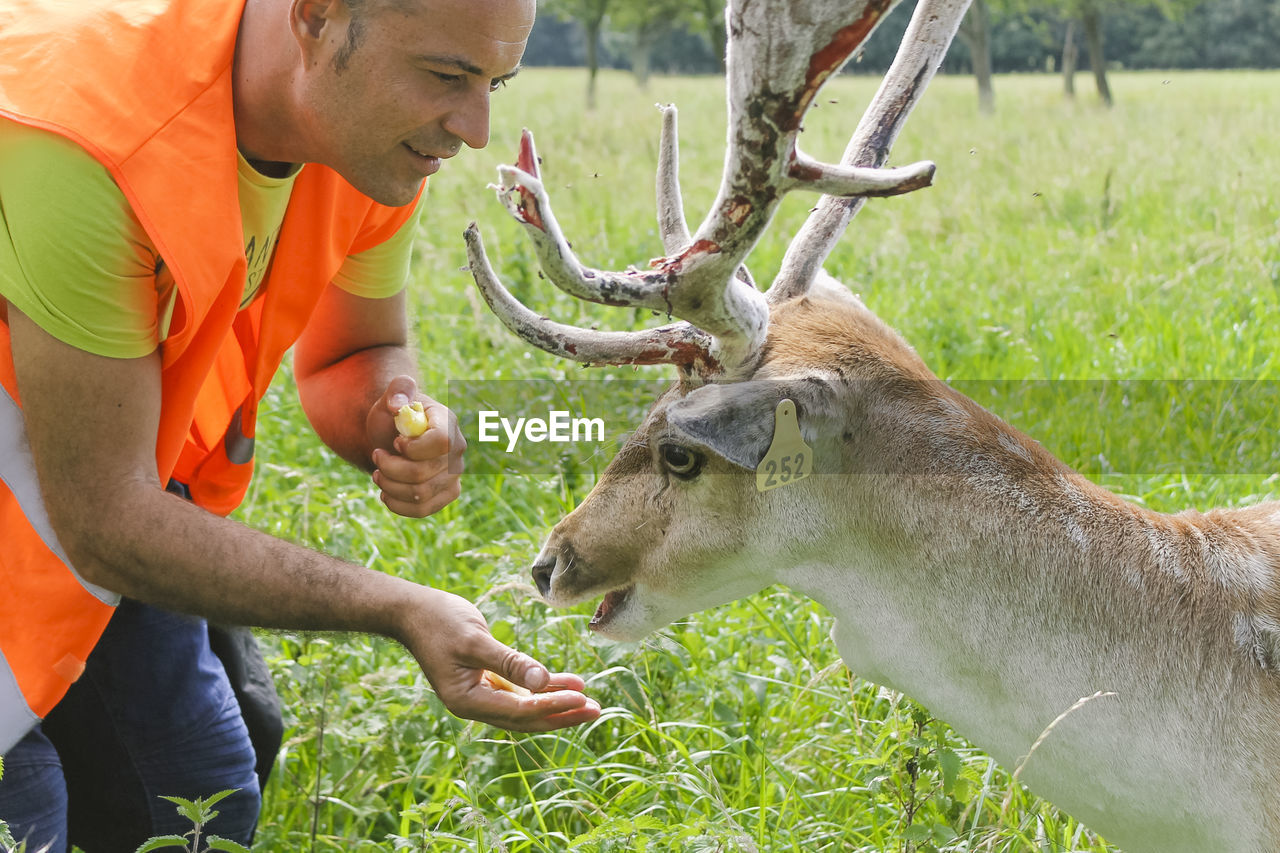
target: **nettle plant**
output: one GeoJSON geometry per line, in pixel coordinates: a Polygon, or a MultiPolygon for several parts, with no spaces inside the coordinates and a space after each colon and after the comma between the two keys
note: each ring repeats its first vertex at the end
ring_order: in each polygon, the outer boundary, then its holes
{"type": "Polygon", "coordinates": [[[796,148],[803,118],[823,84],[876,28],[891,0],[732,0],[727,13],[729,136],[720,193],[695,232],[685,222],[677,180],[675,110],[665,109],[658,179],[659,228],[667,254],[645,270],[601,271],[580,264],[553,217],[530,134],[525,133],[515,167],[501,167],[499,196],[534,241],[546,278],[574,296],[602,304],[650,309],[681,320],[648,331],[612,332],[575,328],[541,317],[516,301],[495,276],[474,224],[466,233],[471,269],[484,298],[506,326],[533,346],[586,364],[671,364],[678,374],[581,505],[555,526],[532,567],[533,579],[548,602],[560,607],[602,597],[590,628],[611,639],[636,640],[684,615],[781,583],[813,597],[837,617],[834,636],[842,658],[859,676],[910,695],[1017,774],[1020,780],[1131,853],[1280,850],[1280,690],[1280,505],[1167,516],[1127,503],[1068,468],[1039,445],[936,378],[910,346],[821,268],[865,197],[907,192],[930,183],[932,164],[882,169],[894,138],[936,69],[966,10],[967,0],[920,0],[897,56],[838,166],[814,161],[796,148]],[[757,290],[742,265],[783,196],[794,189],[824,194],[789,248],[768,292],[757,290]]]}
{"type": "Polygon", "coordinates": [[[248,848],[236,842],[213,835],[203,835],[204,829],[219,813],[213,808],[218,802],[235,793],[237,789],[228,789],[206,797],[193,800],[169,796],[162,797],[175,805],[179,814],[192,823],[193,829],[184,835],[170,835],[153,837],[139,847],[135,853],[149,853],[156,850],[177,849],[191,853],[213,853],[218,850],[227,853],[249,853],[248,848]]]}

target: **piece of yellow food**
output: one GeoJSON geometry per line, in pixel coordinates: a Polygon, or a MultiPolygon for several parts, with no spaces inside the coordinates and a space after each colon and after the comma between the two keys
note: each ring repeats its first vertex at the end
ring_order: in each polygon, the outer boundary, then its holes
{"type": "Polygon", "coordinates": [[[401,407],[395,417],[395,424],[401,435],[408,437],[417,437],[424,433],[430,426],[421,401],[415,401],[401,407]]]}
{"type": "Polygon", "coordinates": [[[516,684],[496,673],[488,670],[484,670],[482,677],[486,683],[495,689],[516,694],[522,696],[531,696],[532,692],[526,688],[516,684]]]}

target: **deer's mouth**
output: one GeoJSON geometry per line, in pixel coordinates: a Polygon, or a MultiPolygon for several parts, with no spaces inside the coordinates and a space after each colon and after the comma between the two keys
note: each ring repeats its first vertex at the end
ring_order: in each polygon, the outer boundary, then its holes
{"type": "Polygon", "coordinates": [[[616,613],[626,605],[635,589],[634,585],[611,591],[606,594],[598,607],[589,624],[589,628],[594,631],[602,631],[607,629],[609,623],[616,613]]]}

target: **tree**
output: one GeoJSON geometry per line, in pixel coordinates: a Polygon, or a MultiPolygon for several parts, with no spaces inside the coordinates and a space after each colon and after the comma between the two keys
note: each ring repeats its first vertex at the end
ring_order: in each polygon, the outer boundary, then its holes
{"type": "Polygon", "coordinates": [[[1106,75],[1106,63],[1101,11],[1099,0],[1077,0],[1078,11],[1084,32],[1089,51],[1091,67],[1099,96],[1103,104],[1108,107],[1113,106],[1113,98],[1106,75]]]}
{"type": "Polygon", "coordinates": [[[1212,0],[1190,8],[1166,9],[1132,7],[1115,16],[1116,27],[1109,27],[1108,42],[1124,50],[1125,67],[1152,68],[1273,68],[1280,67],[1280,3],[1270,0],[1212,0]]]}
{"type": "Polygon", "coordinates": [[[596,104],[596,83],[599,66],[599,48],[601,31],[613,0],[547,0],[545,8],[559,18],[575,20],[581,25],[586,43],[585,55],[588,72],[587,101],[587,109],[594,109],[596,104]]]}
{"type": "Polygon", "coordinates": [[[652,52],[661,39],[671,33],[680,23],[693,23],[687,3],[682,0],[612,0],[615,11],[611,16],[611,26],[631,36],[631,56],[632,70],[642,88],[647,87],[652,52]]]}
{"type": "Polygon", "coordinates": [[[1076,19],[1068,18],[1066,22],[1061,55],[1061,66],[1064,84],[1064,96],[1074,99],[1075,94],[1074,79],[1078,64],[1078,46],[1075,41],[1076,19]]]}
{"type": "Polygon", "coordinates": [[[968,47],[978,88],[980,112],[988,114],[995,112],[995,97],[992,79],[991,28],[991,10],[986,0],[973,0],[957,33],[960,40],[968,47]]]}
{"type": "MultiPolygon", "coordinates": [[[[1064,92],[1069,97],[1073,97],[1076,48],[1074,44],[1075,25],[1078,21],[1083,31],[1090,58],[1090,63],[1099,96],[1105,106],[1111,107],[1113,98],[1106,75],[1107,63],[1105,54],[1103,8],[1110,14],[1118,14],[1141,7],[1155,7],[1168,20],[1172,21],[1186,16],[1188,12],[1197,7],[1197,0],[1125,0],[1122,5],[1106,5],[1109,0],[1057,0],[1057,4],[1068,20],[1065,34],[1063,52],[1064,92]]],[[[1199,8],[1208,8],[1215,3],[1205,2],[1199,8]]],[[[1246,5],[1250,0],[1241,0],[1236,5],[1246,5]]],[[[1199,40],[1204,41],[1202,33],[1199,40]]]]}
{"type": "Polygon", "coordinates": [[[1069,99],[1075,95],[1074,76],[1077,65],[1078,49],[1075,44],[1075,27],[1078,22],[1084,34],[1089,54],[1090,63],[1099,96],[1103,104],[1108,107],[1112,106],[1113,98],[1106,75],[1105,42],[1103,32],[1102,4],[1106,0],[1061,0],[1058,4],[1067,20],[1064,38],[1062,61],[1064,80],[1064,93],[1069,99]]]}

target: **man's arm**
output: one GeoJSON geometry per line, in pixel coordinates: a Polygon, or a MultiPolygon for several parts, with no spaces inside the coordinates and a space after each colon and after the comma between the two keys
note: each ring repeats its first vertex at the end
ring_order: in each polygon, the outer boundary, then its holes
{"type": "Polygon", "coordinates": [[[85,579],[130,597],[167,608],[232,623],[302,630],[356,631],[382,634],[399,640],[414,654],[444,703],[458,715],[518,730],[547,730],[594,719],[600,709],[579,692],[583,684],[576,676],[550,675],[540,664],[492,639],[478,610],[456,596],[348,563],[275,538],[214,515],[163,491],[154,460],[160,405],[160,365],[157,353],[131,360],[96,356],[59,342],[10,305],[9,316],[16,373],[27,431],[50,519],[64,549],[85,579]],[[492,689],[480,677],[486,667],[535,690],[554,691],[524,698],[492,689]]]}
{"type": "Polygon", "coordinates": [[[385,298],[363,298],[330,284],[323,295],[294,351],[294,369],[304,410],[320,438],[348,462],[372,473],[387,506],[400,515],[419,518],[433,513],[458,496],[465,443],[452,412],[419,392],[412,377],[417,373],[416,359],[409,347],[404,292],[385,298]],[[393,417],[400,406],[417,399],[423,402],[433,427],[412,441],[397,434],[393,417]]]}

